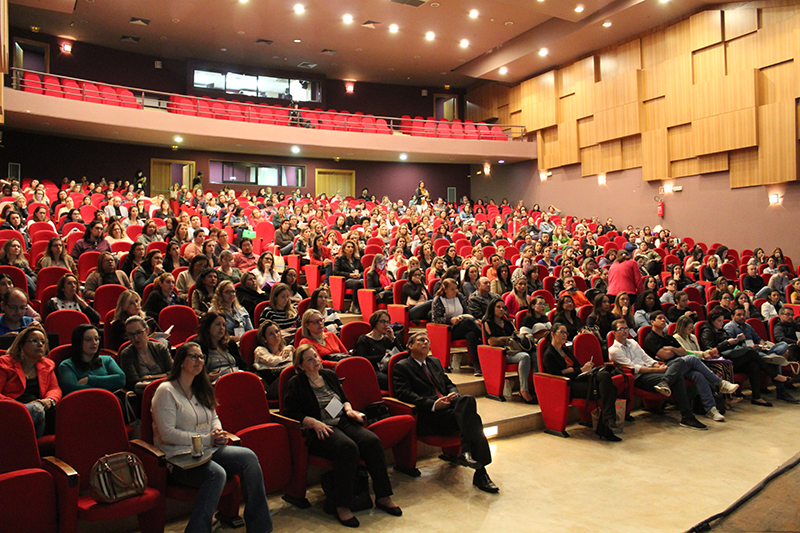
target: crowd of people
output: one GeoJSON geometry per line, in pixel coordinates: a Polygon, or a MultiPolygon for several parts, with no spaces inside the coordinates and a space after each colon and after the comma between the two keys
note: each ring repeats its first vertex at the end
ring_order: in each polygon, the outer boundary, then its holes
{"type": "Polygon", "coordinates": [[[186,450],[195,427],[182,406],[191,402],[204,413],[203,445],[215,449],[215,460],[190,476],[173,472],[174,481],[204,486],[189,525],[208,531],[220,472],[243,468],[248,497],[246,521],[267,532],[271,526],[256,458],[242,451],[231,451],[215,413],[214,382],[226,373],[250,370],[262,379],[268,399],[279,399],[281,372],[292,367],[296,374],[284,390],[285,413],[308,429],[308,451],[334,461],[336,517],[351,528],[359,523],[348,507],[359,460],[366,462],[379,508],[399,517],[379,440],[364,427],[364,415],[351,407],[335,373],[322,366],[353,356],[366,357],[382,390],[390,389],[389,360],[394,354],[409,352],[395,367],[392,385],[399,399],[418,406],[418,434],[461,434],[461,453],[454,461],[475,469],[474,485],[487,492],[499,491],[485,470],[491,459],[474,399],[457,391],[440,360],[431,356],[427,333],[404,331],[383,308],[368,316],[369,330],[348,350],[340,337],[344,309],[331,308],[330,277],[339,276],[354,295],[349,311],[359,313],[357,290],[373,289],[378,304],[405,304],[412,328],[428,322],[451,325],[452,340],[466,340],[475,376],[482,376],[477,347],[483,343],[504,348],[507,362],[518,365],[520,398],[527,403],[538,402],[531,375],[540,371],[569,378],[571,397],[595,399],[600,407],[599,438],[617,442],[614,371],[586,362],[570,342],[583,332],[596,335],[605,359],[632,376],[631,386],[674,398],[684,428],[707,429],[694,413],[723,423],[722,408],[743,399],[735,374],[748,376],[753,405],[772,406],[762,395],[762,374],[772,380],[777,400],[800,404],[788,391],[794,386],[781,368],[798,359],[799,324],[790,305],[800,304],[800,280],[779,247],[768,255],[760,248],[738,252],[721,245],[711,249],[658,227],[617,229],[613,221],[563,216],[558,207],[463,199],[455,204],[432,198],[421,181],[408,203],[377,198],[364,189],[356,199],[260,189],[256,192],[175,187],[168,196],[147,197],[139,181],[84,183],[5,185],[6,201],[0,203],[1,230],[15,230],[0,248],[0,265],[19,267],[27,286],[15,287],[11,276],[0,272],[0,334],[15,336],[5,356],[0,357],[0,398],[25,403],[40,436],[62,396],[88,387],[142,394],[148,384],[163,378],[152,404],[157,445],[170,455],[186,450]],[[49,314],[62,310],[81,311],[88,322],[73,331],[70,355],[57,366],[49,357],[48,333],[41,327],[49,314]],[[164,308],[189,305],[198,318],[197,338],[174,349],[158,320],[164,308]],[[66,269],[50,299],[34,302],[38,274],[48,266],[66,269]],[[124,286],[109,324],[94,308],[99,287],[124,286]],[[320,270],[322,283],[309,294],[298,271],[286,263],[289,255],[320,270]],[[81,282],[77,267],[82,254],[99,251],[96,267],[81,282]],[[241,339],[257,329],[252,364],[244,362],[241,339]],[[748,318],[774,329],[775,343],[761,337],[748,318]],[[699,408],[692,405],[684,383],[688,379],[697,387],[699,408]],[[76,204],[93,207],[94,218],[84,221],[76,204]],[[43,231],[47,245],[31,255],[43,231]],[[100,354],[103,344],[117,356],[100,354]]]}

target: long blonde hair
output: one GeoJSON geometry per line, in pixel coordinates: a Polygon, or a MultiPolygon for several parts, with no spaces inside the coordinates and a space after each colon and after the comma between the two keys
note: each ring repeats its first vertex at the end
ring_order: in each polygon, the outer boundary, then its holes
{"type": "Polygon", "coordinates": [[[227,286],[234,288],[233,282],[229,280],[224,280],[217,284],[212,301],[212,306],[218,313],[223,314],[231,313],[234,308],[241,309],[242,307],[235,296],[231,307],[227,306],[224,299],[224,291],[227,286]]]}

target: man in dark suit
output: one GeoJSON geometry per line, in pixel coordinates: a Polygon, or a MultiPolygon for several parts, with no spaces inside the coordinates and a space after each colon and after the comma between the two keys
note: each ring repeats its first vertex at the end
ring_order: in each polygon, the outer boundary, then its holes
{"type": "Polygon", "coordinates": [[[439,360],[428,356],[430,345],[427,333],[421,332],[412,335],[408,341],[409,357],[398,362],[393,370],[394,389],[398,400],[416,405],[418,417],[418,433],[422,435],[449,435],[460,432],[461,444],[461,452],[455,462],[476,469],[472,483],[485,492],[496,493],[500,490],[488,476],[485,466],[491,463],[491,454],[488,443],[484,434],[482,421],[477,411],[475,398],[467,395],[460,395],[456,387],[445,374],[439,360]]]}

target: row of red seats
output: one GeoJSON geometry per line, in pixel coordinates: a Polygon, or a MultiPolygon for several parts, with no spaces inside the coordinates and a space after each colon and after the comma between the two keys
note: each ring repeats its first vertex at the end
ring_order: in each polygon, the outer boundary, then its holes
{"type": "Polygon", "coordinates": [[[45,75],[43,80],[37,73],[25,72],[21,80],[20,85],[23,91],[55,97],[130,108],[142,109],[142,104],[129,89],[112,87],[90,82],[83,82],[79,83],[75,80],[68,78],[59,78],[49,75],[45,75]]]}
{"type": "MultiPolygon", "coordinates": [[[[299,109],[299,116],[291,116],[289,108],[256,104],[251,102],[228,101],[222,98],[217,98],[171,95],[167,105],[168,112],[178,114],[225,120],[276,125],[300,126],[323,130],[371,133],[391,135],[394,130],[387,120],[358,112],[351,114],[347,111],[299,109]]],[[[22,91],[31,93],[109,105],[141,109],[144,105],[129,89],[88,82],[80,82],[69,78],[46,75],[42,78],[38,73],[24,72],[20,84],[22,91]]],[[[460,120],[434,119],[424,120],[420,117],[413,118],[407,115],[401,118],[399,131],[407,135],[439,138],[481,140],[509,140],[500,126],[490,126],[484,123],[476,124],[469,120],[462,124],[460,120]]]]}

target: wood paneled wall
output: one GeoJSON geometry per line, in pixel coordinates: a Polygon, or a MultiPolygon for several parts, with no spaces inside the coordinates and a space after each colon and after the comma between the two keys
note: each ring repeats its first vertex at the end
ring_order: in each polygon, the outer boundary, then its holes
{"type": "Polygon", "coordinates": [[[539,168],[545,170],[580,163],[583,177],[641,166],[644,181],[653,181],[729,170],[731,187],[746,187],[798,180],[798,140],[800,136],[800,5],[754,8],[745,3],[742,7],[707,10],[636,39],[618,45],[511,87],[492,83],[467,92],[467,119],[479,121],[495,116],[502,123],[522,124],[537,139],[539,168]]]}

